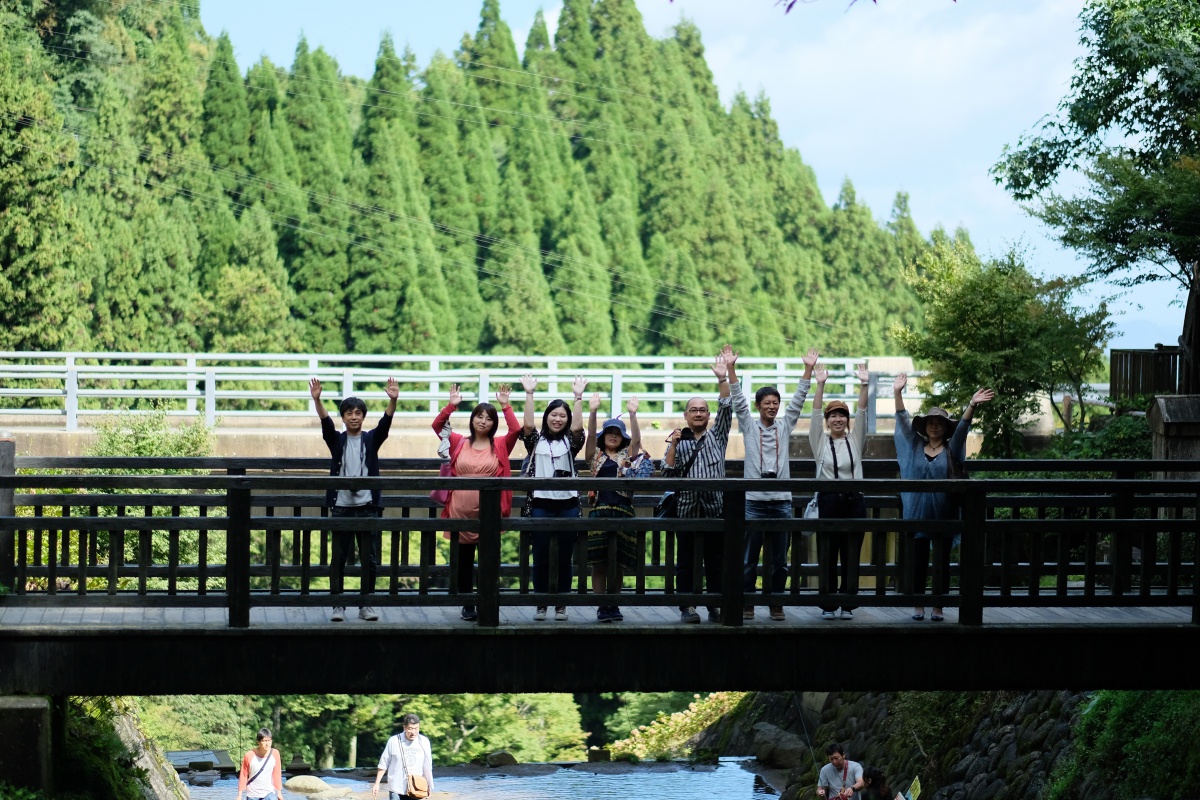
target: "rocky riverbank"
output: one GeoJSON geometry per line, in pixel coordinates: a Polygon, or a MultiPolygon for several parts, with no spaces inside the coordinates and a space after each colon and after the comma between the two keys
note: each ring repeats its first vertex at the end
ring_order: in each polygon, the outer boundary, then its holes
{"type": "MultiPolygon", "coordinates": [[[[754,754],[765,766],[788,770],[781,800],[813,800],[819,767],[826,762],[826,744],[839,741],[853,760],[883,768],[894,790],[906,788],[914,777],[921,777],[922,797],[931,800],[1037,800],[1067,756],[1088,694],[1076,691],[1042,691],[1029,693],[761,693],[748,696],[738,709],[692,740],[691,746],[729,755],[754,754]]],[[[1083,795],[1096,800],[1110,800],[1111,790],[1096,784],[1083,795]]]]}

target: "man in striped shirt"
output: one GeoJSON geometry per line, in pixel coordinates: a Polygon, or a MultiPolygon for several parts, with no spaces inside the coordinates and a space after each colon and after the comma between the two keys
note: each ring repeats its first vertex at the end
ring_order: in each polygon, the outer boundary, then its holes
{"type": "MultiPolygon", "coordinates": [[[[712,420],[707,400],[698,396],[689,399],[684,414],[685,428],[673,430],[667,441],[667,449],[664,456],[664,477],[725,478],[725,457],[732,420],[732,411],[727,363],[719,354],[711,368],[718,381],[719,397],[716,419],[712,420]]],[[[681,518],[721,518],[723,509],[722,493],[715,491],[679,491],[677,515],[681,518]]],[[[677,536],[676,586],[678,592],[687,594],[694,591],[696,533],[679,532],[677,536]]],[[[701,556],[707,591],[713,593],[721,593],[722,537],[720,533],[703,533],[701,545],[701,556]]],[[[700,618],[694,606],[680,606],[681,621],[685,623],[700,623],[700,618]]],[[[719,609],[712,606],[707,608],[710,621],[719,621],[719,609]]]]}

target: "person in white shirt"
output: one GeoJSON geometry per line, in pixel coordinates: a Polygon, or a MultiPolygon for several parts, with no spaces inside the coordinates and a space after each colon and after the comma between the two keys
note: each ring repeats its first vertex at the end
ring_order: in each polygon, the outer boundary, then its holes
{"type": "Polygon", "coordinates": [[[416,714],[408,713],[402,719],[402,732],[391,737],[388,741],[378,763],[377,774],[372,791],[373,796],[378,796],[381,782],[386,772],[389,800],[400,800],[411,796],[408,792],[408,774],[423,776],[428,783],[428,792],[432,795],[434,784],[432,766],[431,746],[428,738],[420,734],[420,720],[416,714]]]}

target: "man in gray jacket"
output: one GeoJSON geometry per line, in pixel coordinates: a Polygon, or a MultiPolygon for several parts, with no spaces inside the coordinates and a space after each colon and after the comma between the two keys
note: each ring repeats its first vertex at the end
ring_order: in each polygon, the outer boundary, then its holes
{"type": "MultiPolygon", "coordinates": [[[[788,440],[802,413],[814,368],[820,355],[813,348],[803,358],[805,370],[781,420],[777,419],[782,397],[776,387],[760,387],[755,396],[756,417],[752,415],[742,386],[736,374],[736,362],[739,354],[726,344],[722,354],[727,365],[733,409],[737,417],[745,448],[744,477],[750,479],[790,479],[788,440]]],[[[743,586],[748,601],[743,610],[743,619],[754,619],[754,605],[751,601],[756,588],[759,557],[766,537],[770,560],[763,582],[771,594],[782,594],[786,588],[788,531],[753,531],[746,534],[743,586]]],[[[787,519],[793,517],[793,497],[790,491],[764,492],[746,492],[746,519],[787,519]]],[[[769,605],[770,619],[786,619],[782,605],[769,605]]]]}

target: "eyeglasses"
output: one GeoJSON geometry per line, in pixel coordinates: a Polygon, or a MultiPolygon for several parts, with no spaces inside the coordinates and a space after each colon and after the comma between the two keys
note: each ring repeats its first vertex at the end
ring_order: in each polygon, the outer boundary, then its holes
{"type": "Polygon", "coordinates": [[[706,407],[690,407],[686,409],[686,413],[709,413],[709,409],[706,407]]]}

